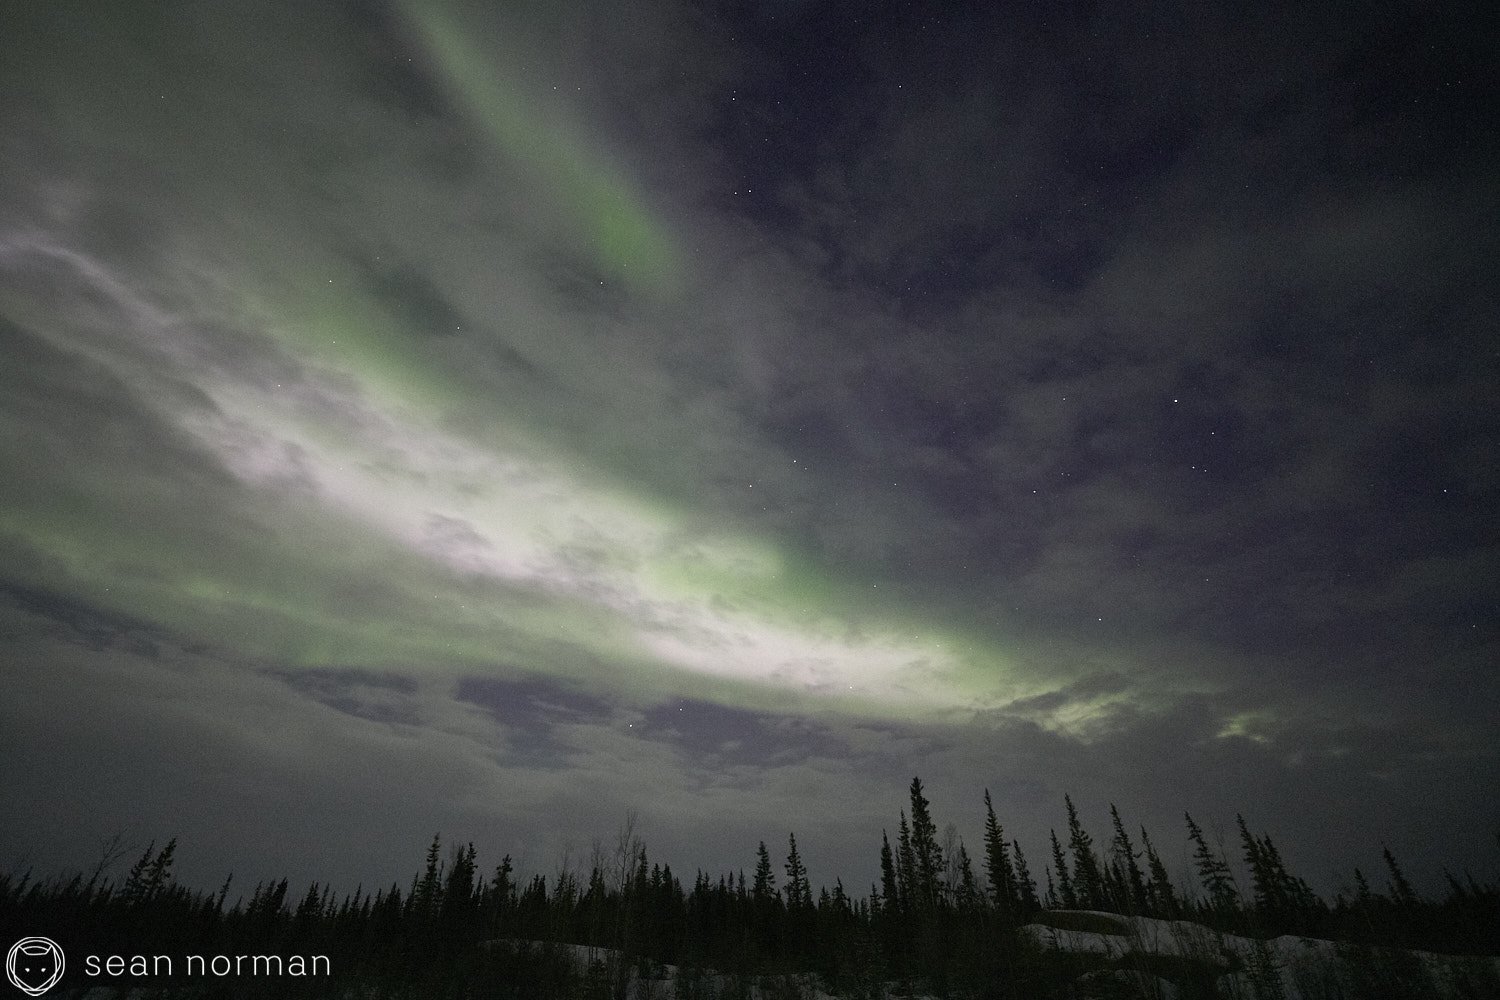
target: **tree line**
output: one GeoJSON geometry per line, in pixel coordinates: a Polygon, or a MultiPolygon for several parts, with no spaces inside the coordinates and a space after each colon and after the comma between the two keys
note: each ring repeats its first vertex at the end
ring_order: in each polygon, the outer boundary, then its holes
{"type": "Polygon", "coordinates": [[[775,854],[761,841],[751,871],[696,872],[686,884],[668,864],[653,860],[630,819],[611,844],[596,843],[586,865],[521,876],[509,855],[482,871],[473,843],[446,845],[436,835],[409,884],[340,893],[318,882],[294,896],[286,879],[261,883],[232,899],[232,876],[216,892],[188,888],[173,880],[176,841],[150,845],[122,878],[110,878],[106,861],[90,872],[49,879],[0,873],[0,932],[15,937],[48,932],[84,953],[239,952],[329,954],[338,973],[359,981],[421,985],[430,995],[480,981],[495,995],[624,997],[626,983],[665,963],[680,968],[678,995],[707,970],[743,978],[811,972],[829,993],[874,997],[890,981],[942,995],[1049,996],[1058,974],[1016,929],[1053,911],[1085,910],[1195,921],[1225,932],[1263,938],[1287,933],[1449,953],[1500,954],[1500,885],[1447,873],[1447,893],[1435,899],[1417,892],[1388,848],[1382,886],[1356,868],[1351,889],[1325,901],[1289,869],[1275,841],[1237,816],[1238,875],[1222,838],[1210,838],[1190,814],[1183,817],[1192,867],[1178,884],[1144,826],[1131,830],[1111,804],[1109,839],[1096,843],[1066,795],[1064,836],[1052,831],[1038,876],[1018,841],[1008,837],[985,790],[983,835],[976,858],[950,823],[940,833],[921,781],[914,777],[893,830],[880,833],[878,883],[855,891],[839,880],[814,890],[793,832],[775,854]],[[569,956],[585,948],[583,982],[569,956]]]}

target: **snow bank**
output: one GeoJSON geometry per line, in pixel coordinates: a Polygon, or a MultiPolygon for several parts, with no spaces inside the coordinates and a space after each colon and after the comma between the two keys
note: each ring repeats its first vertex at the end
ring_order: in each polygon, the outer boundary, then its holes
{"type": "Polygon", "coordinates": [[[1197,922],[1125,916],[1097,911],[1045,911],[1036,922],[1022,927],[1020,933],[1042,947],[1067,953],[1096,955],[1120,963],[1124,971],[1146,965],[1156,972],[1175,965],[1234,979],[1243,990],[1254,990],[1256,982],[1278,981],[1286,1000],[1297,1000],[1326,995],[1329,984],[1347,990],[1352,981],[1387,981],[1414,989],[1430,989],[1434,997],[1472,995],[1492,983],[1500,987],[1500,957],[1457,956],[1418,951],[1361,947],[1326,940],[1289,935],[1263,940],[1222,933],[1197,922]]]}

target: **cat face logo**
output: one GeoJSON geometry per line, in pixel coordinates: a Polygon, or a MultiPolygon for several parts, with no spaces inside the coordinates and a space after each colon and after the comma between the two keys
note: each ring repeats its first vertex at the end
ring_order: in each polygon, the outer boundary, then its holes
{"type": "Polygon", "coordinates": [[[44,937],[33,936],[24,938],[14,944],[7,955],[6,964],[7,977],[12,984],[30,996],[41,996],[57,984],[63,974],[65,962],[62,950],[54,941],[44,937]]]}

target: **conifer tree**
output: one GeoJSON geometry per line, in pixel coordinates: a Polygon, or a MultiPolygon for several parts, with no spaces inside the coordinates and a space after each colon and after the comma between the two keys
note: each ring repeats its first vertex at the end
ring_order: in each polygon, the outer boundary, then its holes
{"type": "MultiPolygon", "coordinates": [[[[883,829],[881,859],[883,900],[879,930],[887,953],[898,966],[902,965],[908,938],[908,910],[905,895],[905,885],[885,831],[883,829]]],[[[908,834],[905,828],[904,815],[899,841],[903,846],[902,854],[909,854],[908,834]]]]}
{"type": "Polygon", "coordinates": [[[797,848],[794,834],[789,832],[789,850],[785,868],[787,879],[785,894],[788,909],[795,912],[812,906],[811,892],[806,870],[797,848]]]}
{"type": "Polygon", "coordinates": [[[1448,868],[1444,866],[1443,873],[1444,877],[1449,887],[1451,901],[1464,902],[1468,900],[1470,894],[1466,888],[1448,868]]]}
{"type": "Polygon", "coordinates": [[[155,844],[153,840],[139,859],[132,866],[128,873],[122,892],[123,897],[129,902],[134,902],[139,900],[143,894],[146,878],[146,872],[153,855],[155,844]]]}
{"type": "Polygon", "coordinates": [[[174,860],[176,841],[175,837],[170,839],[164,847],[150,864],[147,875],[147,898],[157,896],[168,888],[172,881],[170,872],[174,860]]]}
{"type": "Polygon", "coordinates": [[[1073,879],[1075,892],[1081,904],[1100,909],[1105,903],[1102,876],[1097,858],[1093,850],[1091,837],[1082,827],[1075,808],[1069,796],[1064,795],[1068,816],[1070,846],[1073,858],[1073,879]]]}
{"type": "Polygon", "coordinates": [[[427,854],[426,865],[422,876],[415,886],[409,898],[415,915],[418,919],[425,920],[436,917],[442,899],[442,872],[440,835],[435,834],[427,854]]]}
{"type": "Polygon", "coordinates": [[[1145,877],[1137,861],[1137,855],[1115,805],[1111,802],[1110,810],[1114,832],[1112,848],[1119,862],[1119,877],[1124,883],[1123,887],[1128,894],[1128,907],[1136,913],[1144,913],[1150,905],[1147,896],[1145,877]]]}
{"type": "MultiPolygon", "coordinates": [[[[222,885],[217,897],[214,909],[216,913],[222,914],[227,894],[233,879],[233,874],[230,873],[222,885]]],[[[356,903],[360,892],[360,888],[356,888],[356,903]]]]}
{"type": "Polygon", "coordinates": [[[978,888],[970,858],[960,839],[957,850],[958,882],[956,896],[956,903],[961,912],[971,913],[980,908],[983,898],[978,888]]]}
{"type": "Polygon", "coordinates": [[[441,913],[444,924],[467,924],[474,900],[474,881],[477,865],[474,845],[471,841],[466,848],[455,848],[442,894],[441,913]]]}
{"type": "Polygon", "coordinates": [[[1150,841],[1147,831],[1142,826],[1141,833],[1144,852],[1147,858],[1150,877],[1148,888],[1150,903],[1155,915],[1172,919],[1177,918],[1180,913],[1177,896],[1168,876],[1166,868],[1150,841]]]}
{"type": "Polygon", "coordinates": [[[904,810],[900,814],[898,833],[897,864],[897,876],[898,890],[903,909],[909,911],[915,908],[917,875],[915,858],[910,830],[904,810]]]}
{"type": "Polygon", "coordinates": [[[1190,838],[1195,846],[1194,856],[1200,879],[1212,909],[1224,914],[1234,911],[1238,902],[1238,896],[1227,864],[1222,857],[1210,849],[1200,827],[1195,823],[1190,815],[1185,813],[1190,838]]]}
{"type": "Polygon", "coordinates": [[[318,883],[314,882],[310,884],[308,892],[296,908],[293,918],[295,924],[305,933],[308,927],[319,918],[321,911],[321,897],[318,883]]]}
{"type": "Polygon", "coordinates": [[[1029,916],[1041,908],[1037,893],[1036,885],[1032,877],[1022,849],[1018,841],[1012,841],[1013,854],[1018,895],[1021,911],[1020,916],[1029,916]]]}
{"type": "Polygon", "coordinates": [[[752,898],[759,903],[768,902],[775,894],[775,881],[768,852],[765,844],[763,840],[758,845],[757,860],[752,892],[752,898]]]}
{"type": "MultiPolygon", "coordinates": [[[[1060,894],[1055,899],[1066,909],[1079,909],[1079,900],[1061,847],[1054,830],[1050,831],[1052,855],[1052,867],[1057,876],[1057,888],[1060,894]]],[[[1049,895],[1052,895],[1051,888],[1049,884],[1049,895]]]]}
{"type": "Polygon", "coordinates": [[[491,931],[497,936],[507,936],[513,931],[512,918],[516,904],[517,885],[514,876],[514,869],[511,855],[506,854],[496,869],[489,883],[486,907],[487,915],[492,924],[491,931]]]}
{"type": "Polygon", "coordinates": [[[1261,849],[1276,887],[1279,910],[1288,921],[1305,922],[1322,905],[1311,888],[1302,878],[1293,876],[1287,870],[1275,845],[1267,834],[1260,838],[1261,849]]]}
{"type": "Polygon", "coordinates": [[[1130,913],[1127,882],[1118,862],[1112,857],[1106,860],[1102,869],[1102,897],[1106,904],[1102,908],[1122,913],[1130,913]]]}
{"type": "Polygon", "coordinates": [[[911,816],[911,843],[915,861],[916,886],[915,896],[923,908],[930,909],[936,906],[939,897],[938,877],[945,867],[942,852],[938,844],[936,828],[929,811],[929,803],[924,794],[920,778],[914,777],[910,786],[911,816]]]}
{"type": "Polygon", "coordinates": [[[1016,883],[1016,874],[1013,868],[1003,831],[995,816],[989,791],[985,788],[984,799],[986,813],[985,828],[985,867],[992,902],[1003,921],[1012,921],[1017,917],[1020,906],[1016,883]]]}
{"type": "Polygon", "coordinates": [[[1277,857],[1273,857],[1267,841],[1262,841],[1251,834],[1242,815],[1237,814],[1236,819],[1242,842],[1245,862],[1251,872],[1253,908],[1258,916],[1272,925],[1279,925],[1286,920],[1289,900],[1286,883],[1288,879],[1277,857]]]}
{"type": "Polygon", "coordinates": [[[174,860],[176,841],[173,837],[158,853],[153,840],[141,857],[130,869],[122,894],[127,903],[142,904],[154,899],[171,885],[170,871],[174,860]]]}
{"type": "MultiPolygon", "coordinates": [[[[282,913],[288,888],[288,880],[284,878],[277,883],[267,884],[258,884],[246,911],[247,918],[253,923],[269,926],[273,924],[282,913]]],[[[399,913],[402,905],[399,889],[393,885],[392,892],[399,913]]]]}
{"type": "Polygon", "coordinates": [[[1254,908],[1258,916],[1279,929],[1288,930],[1306,922],[1318,905],[1315,895],[1303,880],[1292,876],[1287,870],[1274,843],[1267,834],[1257,838],[1251,834],[1242,816],[1237,816],[1237,822],[1243,845],[1245,861],[1251,871],[1254,908]]]}
{"type": "Polygon", "coordinates": [[[893,856],[886,831],[882,830],[881,869],[883,909],[893,913],[899,910],[900,903],[897,878],[893,856]]]}
{"type": "Polygon", "coordinates": [[[1382,849],[1384,858],[1391,877],[1390,887],[1390,894],[1393,900],[1400,906],[1410,911],[1415,911],[1421,903],[1389,848],[1383,845],[1382,849]]]}

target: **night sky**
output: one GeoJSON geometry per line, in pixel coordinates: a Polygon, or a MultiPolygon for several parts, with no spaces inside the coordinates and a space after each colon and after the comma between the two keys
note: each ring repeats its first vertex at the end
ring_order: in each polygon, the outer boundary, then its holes
{"type": "Polygon", "coordinates": [[[1185,878],[1184,810],[1233,836],[1235,812],[1274,836],[1291,869],[1328,894],[1389,845],[1423,887],[1436,888],[1442,865],[1493,874],[1500,817],[1500,189],[1492,100],[1497,54],[1475,12],[1427,5],[901,4],[612,0],[584,3],[0,3],[0,868],[89,868],[111,833],[137,848],[176,835],[182,879],[405,884],[434,832],[543,873],[580,862],[633,811],[650,852],[680,874],[752,867],[760,839],[778,861],[793,830],[814,881],[864,892],[913,774],[923,776],[936,818],[979,848],[984,788],[1041,879],[1048,828],[1064,826],[1064,791],[1101,840],[1112,801],[1185,878]]]}

